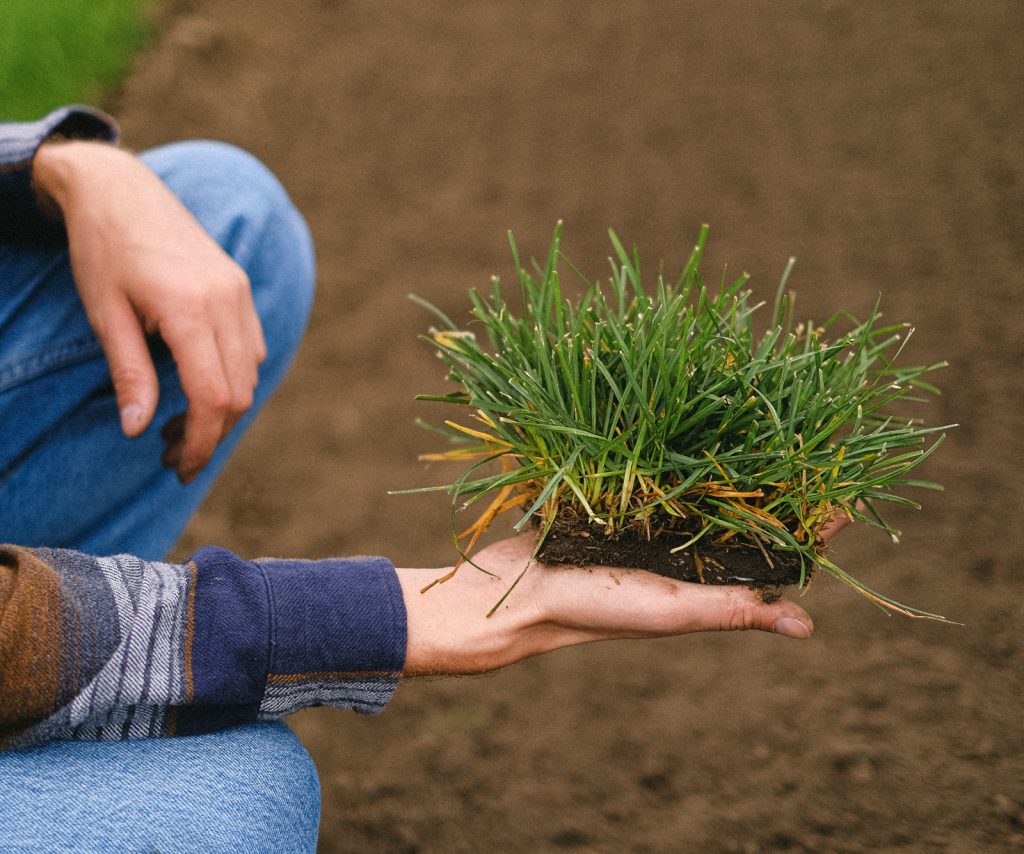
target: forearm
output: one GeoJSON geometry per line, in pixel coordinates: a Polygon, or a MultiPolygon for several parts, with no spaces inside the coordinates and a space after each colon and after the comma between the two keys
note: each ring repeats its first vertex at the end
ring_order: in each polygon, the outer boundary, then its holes
{"type": "Polygon", "coordinates": [[[0,551],[0,747],[14,747],[56,738],[118,739],[204,732],[259,718],[277,718],[308,705],[330,705],[365,712],[379,711],[394,690],[405,653],[405,617],[394,569],[379,557],[332,561],[244,561],[224,550],[206,548],[185,564],[144,562],[132,557],[94,558],[74,552],[3,547],[0,551]]]}

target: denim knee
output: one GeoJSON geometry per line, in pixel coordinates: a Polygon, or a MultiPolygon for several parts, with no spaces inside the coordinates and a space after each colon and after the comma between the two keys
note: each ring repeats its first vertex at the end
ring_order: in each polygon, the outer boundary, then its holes
{"type": "Polygon", "coordinates": [[[272,851],[276,854],[306,854],[315,850],[318,833],[321,802],[319,780],[313,761],[293,732],[282,721],[251,724],[211,736],[200,737],[194,744],[174,744],[183,771],[191,762],[192,778],[198,785],[172,783],[162,800],[165,804],[177,795],[178,802],[161,810],[138,836],[160,851],[272,851]]]}
{"type": "Polygon", "coordinates": [[[221,826],[212,842],[273,840],[272,849],[277,852],[302,852],[314,850],[318,833],[321,800],[318,774],[311,758],[291,729],[281,722],[250,725],[241,729],[244,737],[253,738],[256,762],[247,770],[241,773],[231,791],[222,794],[221,826]]]}
{"type": "Polygon", "coordinates": [[[272,851],[276,854],[305,854],[316,849],[321,795],[316,770],[307,752],[286,724],[269,722],[251,724],[219,733],[176,739],[147,739],[123,742],[51,742],[29,750],[0,753],[0,850],[13,845],[17,850],[90,851],[272,851]]]}
{"type": "Polygon", "coordinates": [[[212,236],[249,275],[255,303],[267,338],[268,357],[260,378],[272,387],[281,378],[304,334],[313,298],[315,282],[315,255],[308,227],[278,179],[260,160],[233,145],[211,141],[189,141],[170,144],[144,153],[142,158],[164,181],[212,236]]]}

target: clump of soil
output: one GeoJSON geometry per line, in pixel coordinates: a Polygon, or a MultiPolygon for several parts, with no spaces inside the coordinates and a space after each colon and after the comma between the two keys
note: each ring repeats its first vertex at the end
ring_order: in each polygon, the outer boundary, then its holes
{"type": "Polygon", "coordinates": [[[759,588],[806,584],[810,576],[810,566],[805,570],[802,579],[800,555],[790,552],[776,552],[745,543],[728,542],[719,544],[704,540],[681,551],[672,551],[694,537],[695,532],[686,522],[675,517],[665,517],[645,526],[628,526],[608,536],[602,527],[570,512],[562,512],[555,519],[538,553],[538,558],[545,563],[583,566],[595,564],[645,569],[679,580],[721,585],[738,584],[759,588]]]}

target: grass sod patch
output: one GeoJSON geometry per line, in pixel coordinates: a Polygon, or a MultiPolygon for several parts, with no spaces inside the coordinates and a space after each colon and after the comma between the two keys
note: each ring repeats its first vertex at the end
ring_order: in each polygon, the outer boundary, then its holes
{"type": "Polygon", "coordinates": [[[0,23],[0,120],[13,121],[34,119],[59,106],[71,103],[97,103],[122,80],[129,69],[133,54],[151,32],[146,14],[156,0],[4,0],[0,23]]]}
{"type": "Polygon", "coordinates": [[[702,282],[699,267],[707,234],[705,225],[679,279],[642,280],[637,249],[627,250],[611,232],[615,258],[608,282],[586,282],[583,297],[574,303],[561,295],[560,268],[582,277],[559,250],[560,224],[545,262],[526,269],[510,234],[522,309],[514,313],[496,277],[488,294],[471,291],[473,329],[462,329],[428,303],[441,325],[428,335],[458,389],[448,394],[419,396],[468,410],[468,418],[444,422],[453,447],[422,458],[462,462],[466,469],[452,483],[434,488],[451,494],[454,542],[464,560],[497,514],[519,508],[518,529],[538,525],[537,553],[542,559],[548,533],[567,518],[584,521],[582,536],[616,541],[628,535],[648,540],[667,530],[686,537],[672,543],[672,552],[691,551],[700,575],[702,554],[713,548],[739,548],[798,561],[801,585],[816,564],[884,608],[913,616],[942,618],[897,602],[863,584],[831,561],[817,534],[837,511],[898,536],[878,507],[885,502],[919,506],[901,492],[908,488],[941,488],[908,475],[941,444],[945,427],[929,427],[902,412],[938,390],[923,377],[945,364],[905,367],[896,364],[913,330],[904,324],[882,324],[878,304],[863,322],[839,312],[821,325],[798,322],[786,285],[792,261],[781,278],[766,333],[755,332],[756,305],[744,276],[713,291],[702,282]],[[457,533],[455,514],[475,506],[484,508],[465,531],[457,533]]]}

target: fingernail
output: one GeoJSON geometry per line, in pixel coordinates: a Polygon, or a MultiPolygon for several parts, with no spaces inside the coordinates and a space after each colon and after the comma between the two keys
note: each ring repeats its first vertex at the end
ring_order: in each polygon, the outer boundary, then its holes
{"type": "Polygon", "coordinates": [[[121,423],[123,432],[129,435],[133,435],[138,432],[141,426],[142,414],[142,407],[134,403],[129,403],[124,406],[120,412],[121,423]]]}
{"type": "Polygon", "coordinates": [[[811,630],[809,626],[803,622],[795,618],[789,617],[780,617],[773,625],[773,632],[788,637],[799,639],[808,639],[811,635],[811,630]]]}
{"type": "Polygon", "coordinates": [[[203,466],[195,467],[183,467],[179,466],[178,471],[178,477],[182,484],[186,485],[192,482],[197,477],[203,466]]]}

